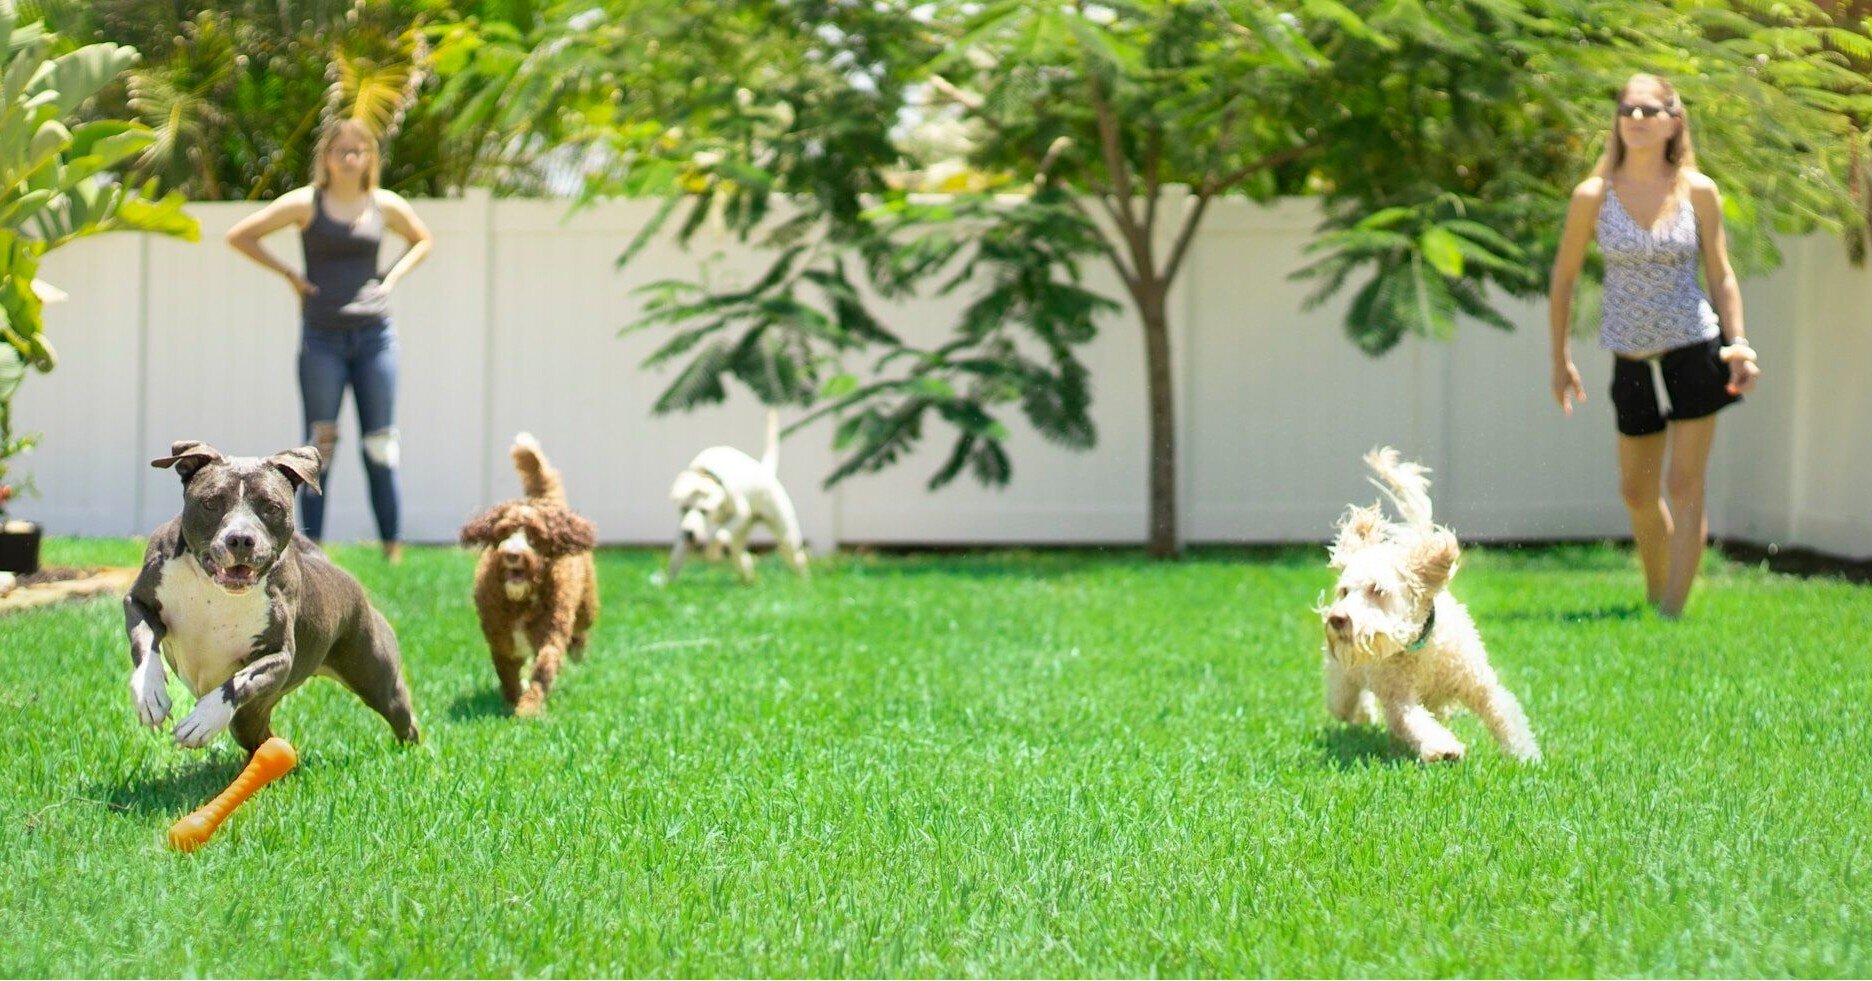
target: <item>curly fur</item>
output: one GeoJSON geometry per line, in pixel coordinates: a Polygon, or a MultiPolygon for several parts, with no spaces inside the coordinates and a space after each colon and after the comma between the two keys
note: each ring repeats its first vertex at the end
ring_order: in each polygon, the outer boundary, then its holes
{"type": "Polygon", "coordinates": [[[1338,719],[1355,724],[1375,723],[1381,712],[1390,730],[1424,761],[1461,759],[1466,748],[1440,721],[1459,704],[1476,712],[1505,751],[1520,761],[1538,760],[1541,754],[1518,701],[1497,678],[1474,623],[1465,607],[1446,590],[1461,560],[1458,539],[1447,529],[1434,524],[1425,467],[1400,460],[1396,451],[1387,447],[1368,453],[1364,460],[1378,475],[1376,482],[1405,520],[1395,523],[1385,520],[1381,505],[1349,508],[1329,549],[1329,565],[1340,573],[1332,598],[1317,607],[1325,634],[1324,663],[1327,706],[1338,719]]]}
{"type": "Polygon", "coordinates": [[[510,450],[526,496],[493,506],[469,521],[459,532],[462,544],[484,546],[475,574],[474,601],[503,695],[517,715],[538,715],[560,670],[563,656],[580,661],[599,608],[593,549],[597,543],[594,525],[568,508],[560,475],[547,461],[536,439],[522,432],[510,450]],[[533,665],[529,684],[522,684],[522,675],[530,656],[533,665]]]}

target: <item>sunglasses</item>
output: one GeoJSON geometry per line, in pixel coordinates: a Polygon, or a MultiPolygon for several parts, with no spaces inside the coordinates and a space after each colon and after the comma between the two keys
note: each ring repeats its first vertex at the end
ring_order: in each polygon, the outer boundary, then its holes
{"type": "Polygon", "coordinates": [[[1636,119],[1647,119],[1667,116],[1674,117],[1679,113],[1673,107],[1661,105],[1655,105],[1620,103],[1618,107],[1618,113],[1620,117],[1628,117],[1636,119]]]}

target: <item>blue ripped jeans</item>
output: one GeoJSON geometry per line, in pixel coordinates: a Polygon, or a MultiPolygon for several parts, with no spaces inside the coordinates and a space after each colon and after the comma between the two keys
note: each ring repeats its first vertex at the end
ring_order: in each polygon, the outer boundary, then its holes
{"type": "MultiPolygon", "coordinates": [[[[327,457],[336,441],[336,423],[347,384],[353,390],[361,433],[362,457],[380,538],[387,542],[399,540],[400,496],[397,471],[398,451],[394,417],[399,345],[393,324],[386,320],[372,326],[344,329],[302,328],[298,367],[306,436],[327,457]],[[320,425],[326,429],[326,444],[318,443],[320,425]]],[[[323,495],[301,492],[298,510],[305,533],[315,540],[322,537],[325,507],[323,495]]],[[[326,458],[320,481],[328,495],[334,461],[326,458]]]]}

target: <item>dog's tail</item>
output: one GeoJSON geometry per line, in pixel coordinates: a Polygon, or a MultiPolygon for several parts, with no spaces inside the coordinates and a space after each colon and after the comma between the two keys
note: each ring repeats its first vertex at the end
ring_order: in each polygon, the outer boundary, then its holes
{"type": "Polygon", "coordinates": [[[764,468],[770,474],[777,475],[779,444],[779,414],[776,408],[769,407],[766,414],[766,442],[761,462],[764,468]]]}
{"type": "Polygon", "coordinates": [[[562,504],[566,503],[564,488],[559,472],[548,461],[538,440],[531,433],[523,432],[516,436],[510,450],[510,454],[520,478],[524,493],[527,497],[547,499],[562,504]]]}
{"type": "Polygon", "coordinates": [[[1389,498],[1407,525],[1417,530],[1428,531],[1433,527],[1432,506],[1428,491],[1430,482],[1425,475],[1429,472],[1428,468],[1418,464],[1401,460],[1397,450],[1388,446],[1375,449],[1365,455],[1364,460],[1377,475],[1371,482],[1389,498]]]}

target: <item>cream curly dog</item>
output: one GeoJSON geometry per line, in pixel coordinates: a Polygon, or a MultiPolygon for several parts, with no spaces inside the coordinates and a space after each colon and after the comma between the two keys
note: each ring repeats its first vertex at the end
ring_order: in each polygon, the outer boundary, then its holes
{"type": "Polygon", "coordinates": [[[1470,614],[1445,588],[1457,569],[1460,549],[1453,533],[1432,523],[1426,467],[1400,460],[1396,450],[1386,447],[1369,452],[1364,459],[1380,478],[1373,481],[1391,500],[1404,520],[1398,524],[1386,520],[1379,505],[1349,508],[1329,549],[1330,565],[1340,573],[1331,601],[1317,608],[1325,630],[1324,667],[1327,706],[1335,717],[1352,724],[1376,723],[1381,710],[1389,729],[1423,761],[1456,760],[1465,754],[1465,745],[1439,721],[1459,704],[1474,710],[1506,753],[1520,761],[1537,761],[1541,754],[1518,700],[1498,680],[1470,614]]]}

